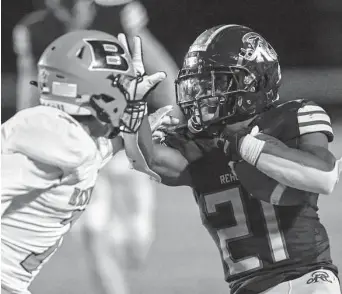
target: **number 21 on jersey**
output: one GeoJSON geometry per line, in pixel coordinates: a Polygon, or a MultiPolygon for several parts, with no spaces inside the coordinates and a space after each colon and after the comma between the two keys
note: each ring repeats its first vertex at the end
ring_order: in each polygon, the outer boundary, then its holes
{"type": "MultiPolygon", "coordinates": [[[[259,252],[254,249],[255,243],[251,243],[250,246],[246,246],[236,254],[236,248],[239,240],[253,242],[258,242],[257,238],[267,238],[268,245],[273,263],[288,259],[286,246],[279,228],[275,209],[271,204],[261,201],[258,207],[260,211],[256,212],[260,214],[259,220],[264,222],[265,232],[264,236],[254,236],[249,223],[250,221],[244,203],[245,200],[243,192],[237,187],[229,190],[226,190],[211,194],[204,195],[204,203],[208,217],[215,218],[224,213],[217,210],[224,205],[229,205],[230,209],[226,212],[230,215],[230,220],[220,224],[215,230],[219,240],[219,246],[222,251],[222,257],[229,269],[230,275],[233,275],[262,268],[263,264],[259,256],[259,252]],[[236,242],[235,249],[231,246],[232,242],[236,242]]],[[[213,232],[214,228],[209,228],[213,232]]]]}

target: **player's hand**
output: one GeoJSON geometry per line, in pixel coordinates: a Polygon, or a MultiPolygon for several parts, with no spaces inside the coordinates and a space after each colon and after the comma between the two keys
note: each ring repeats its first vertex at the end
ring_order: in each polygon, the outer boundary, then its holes
{"type": "Polygon", "coordinates": [[[247,134],[254,136],[259,133],[259,126],[250,127],[252,126],[244,126],[246,127],[236,129],[231,127],[226,127],[217,139],[216,137],[216,143],[217,147],[221,149],[226,155],[231,157],[231,161],[238,161],[242,159],[239,151],[242,140],[247,134]]]}
{"type": "Polygon", "coordinates": [[[172,105],[168,105],[158,109],[158,110],[150,115],[149,116],[149,121],[152,133],[152,139],[156,142],[160,142],[165,136],[168,129],[176,127],[179,123],[179,119],[176,118],[169,115],[168,114],[173,110],[173,106],[172,105]]]}
{"type": "Polygon", "coordinates": [[[148,117],[152,133],[158,129],[160,129],[177,126],[180,120],[169,115],[168,114],[173,110],[173,106],[172,105],[168,105],[163,107],[162,107],[157,110],[148,117]]]}
{"type": "MultiPolygon", "coordinates": [[[[132,58],[133,65],[137,79],[137,86],[136,93],[134,99],[136,101],[144,101],[148,94],[161,82],[166,78],[166,72],[158,72],[151,75],[147,75],[145,69],[143,62],[142,51],[142,43],[140,37],[136,36],[133,39],[133,47],[132,54],[131,58],[132,58]]],[[[126,47],[128,53],[130,51],[126,36],[123,34],[119,34],[118,39],[122,45],[126,47]]]]}

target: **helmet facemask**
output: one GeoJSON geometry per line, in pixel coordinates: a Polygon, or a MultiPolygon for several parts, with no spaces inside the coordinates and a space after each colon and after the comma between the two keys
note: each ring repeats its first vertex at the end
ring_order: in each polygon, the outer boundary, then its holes
{"type": "Polygon", "coordinates": [[[176,82],[176,93],[177,103],[181,108],[186,118],[196,124],[198,129],[203,129],[214,123],[231,118],[238,114],[237,110],[238,100],[241,94],[255,90],[255,78],[245,68],[230,67],[227,69],[219,69],[208,71],[201,73],[187,73],[183,75],[180,72],[180,76],[176,82]]]}

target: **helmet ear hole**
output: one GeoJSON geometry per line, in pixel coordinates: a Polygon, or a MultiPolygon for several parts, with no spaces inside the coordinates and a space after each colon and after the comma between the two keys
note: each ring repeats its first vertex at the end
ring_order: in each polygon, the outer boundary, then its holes
{"type": "Polygon", "coordinates": [[[76,54],[77,58],[81,59],[82,60],[84,55],[85,47],[86,46],[82,46],[76,54]]]}

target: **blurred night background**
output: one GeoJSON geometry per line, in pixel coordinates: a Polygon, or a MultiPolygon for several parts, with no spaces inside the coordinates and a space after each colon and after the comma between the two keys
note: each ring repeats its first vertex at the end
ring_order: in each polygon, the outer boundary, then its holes
{"type": "MultiPolygon", "coordinates": [[[[276,0],[261,0],[257,1],[249,0],[238,1],[224,0],[141,0],[147,9],[150,19],[149,28],[172,54],[179,65],[188,47],[198,34],[207,28],[215,25],[233,23],[249,26],[262,34],[275,48],[280,58],[281,66],[286,67],[317,67],[342,66],[342,1],[338,0],[323,1],[319,0],[286,1],[276,0]]],[[[43,0],[30,1],[25,0],[21,1],[2,1],[2,73],[15,73],[15,57],[12,47],[12,31],[16,23],[26,15],[34,10],[44,7],[43,0]]],[[[114,26],[117,20],[108,18],[107,26],[114,26]]],[[[107,6],[106,11],[115,9],[107,6]]]]}
{"type": "MultiPolygon", "coordinates": [[[[147,11],[149,17],[148,28],[172,56],[178,66],[182,66],[182,60],[190,45],[201,32],[210,27],[221,24],[239,24],[249,26],[262,35],[270,42],[277,52],[283,72],[283,81],[280,98],[284,100],[304,98],[316,101],[327,109],[333,120],[333,126],[336,136],[331,148],[338,158],[342,156],[342,0],[336,0],[205,0],[141,0],[147,11]]],[[[149,294],[203,293],[228,294],[228,287],[224,281],[218,254],[212,241],[201,225],[197,208],[188,188],[169,188],[158,184],[157,191],[156,232],[157,236],[147,263],[138,274],[133,274],[131,281],[132,293],[149,294]]],[[[61,250],[55,255],[38,276],[32,287],[34,294],[46,293],[53,294],[61,293],[86,294],[94,293],[91,289],[89,280],[90,274],[85,261],[87,256],[80,240],[67,237],[61,250]]],[[[15,113],[16,101],[16,56],[13,50],[12,32],[16,24],[32,11],[44,8],[44,0],[6,0],[1,2],[2,8],[2,65],[1,69],[2,123],[15,113]]],[[[327,227],[331,240],[333,258],[341,271],[342,263],[342,242],[341,229],[342,185],[341,180],[334,193],[328,198],[321,196],[320,213],[323,222],[327,227]]],[[[117,34],[122,31],[118,11],[123,7],[115,6],[101,7],[96,5],[97,15],[93,28],[117,34]]],[[[35,36],[37,44],[47,37],[46,33],[35,36]]],[[[59,34],[51,29],[51,35],[59,34]]],[[[70,2],[75,0],[59,0],[70,2]]]]}
{"type": "MultiPolygon", "coordinates": [[[[322,103],[335,101],[337,94],[341,94],[341,86],[334,82],[342,79],[341,72],[337,69],[342,68],[342,1],[338,0],[325,1],[319,0],[286,1],[278,0],[245,0],[241,1],[221,0],[142,0],[142,4],[146,7],[149,17],[148,27],[174,58],[178,66],[181,66],[182,59],[188,48],[198,34],[209,27],[220,24],[234,23],[249,26],[264,36],[271,43],[278,53],[281,66],[286,74],[286,69],[294,69],[293,77],[294,83],[298,82],[298,68],[305,71],[303,75],[299,74],[299,79],[303,80],[302,84],[312,81],[310,85],[303,85],[305,87],[315,86],[319,88],[311,93],[319,99],[327,99],[322,103]],[[329,93],[325,93],[322,89],[328,88],[329,93]],[[327,94],[327,98],[323,98],[321,94],[327,94]]],[[[44,8],[44,0],[29,1],[23,0],[21,1],[2,1],[2,113],[5,119],[15,106],[15,95],[16,57],[13,51],[12,32],[15,25],[26,15],[35,10],[44,8]]],[[[117,6],[110,7],[98,7],[98,28],[110,32],[121,32],[117,6]]],[[[297,95],[311,95],[304,89],[299,89],[291,87],[286,94],[297,90],[297,95]]],[[[295,97],[285,97],[290,100],[295,97]]]]}

